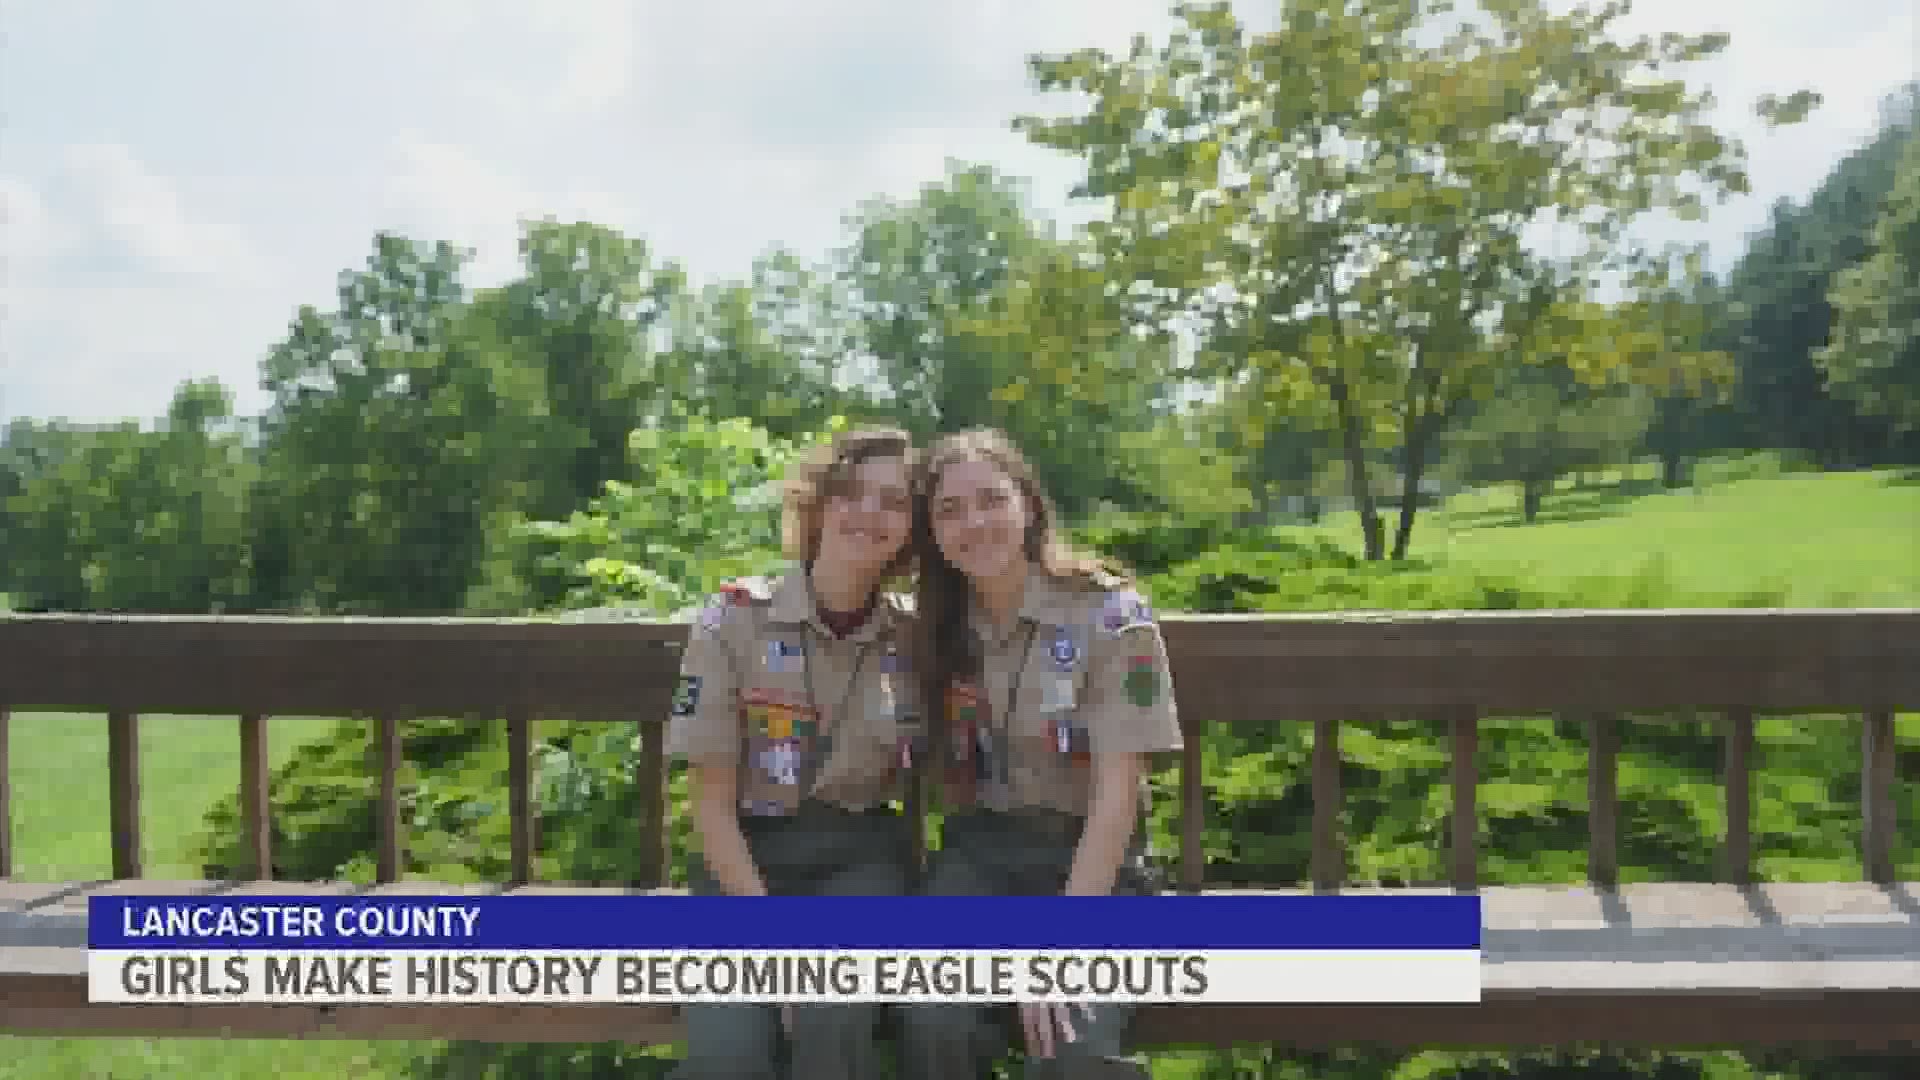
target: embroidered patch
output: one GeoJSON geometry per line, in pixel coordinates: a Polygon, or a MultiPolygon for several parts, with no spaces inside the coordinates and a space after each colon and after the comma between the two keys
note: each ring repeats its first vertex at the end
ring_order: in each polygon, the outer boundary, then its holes
{"type": "Polygon", "coordinates": [[[1076,701],[1076,687],[1072,676],[1058,675],[1046,682],[1042,702],[1042,711],[1051,712],[1074,709],[1076,701]]]}
{"type": "Polygon", "coordinates": [[[798,785],[802,753],[799,740],[790,738],[774,738],[757,756],[756,764],[771,781],[780,785],[789,786],[798,785]]]}
{"type": "Polygon", "coordinates": [[[766,657],[766,670],[771,673],[792,673],[801,671],[803,651],[799,644],[787,641],[776,640],[769,642],[766,657]]]}
{"type": "Polygon", "coordinates": [[[671,716],[684,717],[693,715],[698,705],[702,680],[699,676],[683,675],[679,680],[672,701],[671,716]]]}
{"type": "Polygon", "coordinates": [[[817,732],[817,718],[812,710],[756,692],[748,695],[745,701],[745,711],[750,733],[756,737],[779,739],[811,736],[817,732]]]}
{"type": "Polygon", "coordinates": [[[1156,703],[1161,693],[1161,675],[1155,658],[1151,656],[1136,656],[1129,659],[1127,672],[1123,681],[1123,687],[1128,700],[1138,707],[1149,707],[1156,703]]]}
{"type": "Polygon", "coordinates": [[[698,623],[700,627],[709,633],[717,632],[725,617],[728,606],[728,602],[725,596],[716,596],[699,612],[698,623]]]}
{"type": "Polygon", "coordinates": [[[970,727],[979,723],[978,695],[974,690],[957,686],[949,690],[947,704],[949,720],[957,728],[970,727]]]}
{"type": "Polygon", "coordinates": [[[1056,668],[1060,672],[1070,672],[1078,658],[1078,650],[1067,628],[1057,627],[1049,652],[1056,668]]]}
{"type": "Polygon", "coordinates": [[[1055,722],[1055,744],[1058,753],[1084,756],[1090,752],[1090,733],[1086,727],[1073,724],[1072,714],[1063,714],[1055,722]]]}
{"type": "Polygon", "coordinates": [[[1108,634],[1118,634],[1121,630],[1151,616],[1141,614],[1148,611],[1143,598],[1134,589],[1125,589],[1108,593],[1102,607],[1100,621],[1102,627],[1108,634]]]}

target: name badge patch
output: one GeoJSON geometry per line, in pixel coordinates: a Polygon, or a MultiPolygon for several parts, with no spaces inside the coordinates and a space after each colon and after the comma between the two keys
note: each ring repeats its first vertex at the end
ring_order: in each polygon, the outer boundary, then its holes
{"type": "Polygon", "coordinates": [[[766,658],[766,668],[769,673],[794,673],[801,670],[803,663],[803,651],[800,645],[791,641],[776,640],[768,643],[766,658]]]}
{"type": "Polygon", "coordinates": [[[677,717],[685,717],[693,715],[698,705],[701,686],[701,677],[684,674],[679,680],[672,701],[671,715],[677,717]]]}
{"type": "Polygon", "coordinates": [[[1064,675],[1057,675],[1045,683],[1042,706],[1043,711],[1054,712],[1073,709],[1075,705],[1075,683],[1072,677],[1064,675]]]}

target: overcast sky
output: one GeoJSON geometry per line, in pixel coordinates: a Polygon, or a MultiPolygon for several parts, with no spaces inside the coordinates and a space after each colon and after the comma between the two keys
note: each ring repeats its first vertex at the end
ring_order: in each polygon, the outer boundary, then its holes
{"type": "MultiPolygon", "coordinates": [[[[301,302],[331,306],[338,271],[362,263],[378,227],[476,248],[471,284],[492,285],[512,273],[518,217],[583,217],[639,234],[702,278],[745,273],[755,255],[777,243],[819,257],[842,240],[841,215],[872,193],[908,196],[953,157],[983,160],[1032,179],[1037,204],[1057,211],[1076,172],[1070,159],[1028,146],[1006,126],[1016,112],[1053,108],[1028,87],[1024,56],[1092,44],[1121,49],[1130,33],[1164,27],[1168,0],[814,0],[805,4],[764,0],[280,0],[271,4],[236,0],[0,0],[0,414],[103,419],[159,414],[182,379],[217,375],[236,391],[243,412],[260,408],[257,363],[301,302]]],[[[1747,140],[1756,191],[1700,228],[1724,265],[1778,196],[1801,197],[1874,130],[1879,99],[1915,73],[1920,41],[1913,0],[1640,0],[1635,29],[1731,32],[1729,53],[1698,73],[1723,101],[1721,123],[1747,140]],[[1765,134],[1750,117],[1753,97],[1806,85],[1827,97],[1812,124],[1765,134]]]]}

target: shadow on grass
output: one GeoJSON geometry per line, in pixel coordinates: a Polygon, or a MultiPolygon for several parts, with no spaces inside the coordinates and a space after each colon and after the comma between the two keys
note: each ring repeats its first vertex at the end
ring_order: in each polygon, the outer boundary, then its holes
{"type": "Polygon", "coordinates": [[[1883,481],[1884,486],[1893,487],[1920,487],[1920,469],[1908,469],[1910,470],[1892,472],[1883,481]]]}
{"type": "Polygon", "coordinates": [[[1646,496],[1669,491],[1657,479],[1639,478],[1604,487],[1570,490],[1548,496],[1532,521],[1525,520],[1518,506],[1459,513],[1450,517],[1449,526],[1462,531],[1492,528],[1507,528],[1527,525],[1587,521],[1623,515],[1632,503],[1646,496]]]}

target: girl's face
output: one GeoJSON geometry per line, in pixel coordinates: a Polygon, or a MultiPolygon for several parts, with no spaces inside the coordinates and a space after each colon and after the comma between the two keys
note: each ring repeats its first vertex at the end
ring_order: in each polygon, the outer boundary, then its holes
{"type": "Polygon", "coordinates": [[[973,457],[946,466],[940,474],[929,501],[933,537],[943,557],[974,580],[989,580],[1012,571],[1025,559],[1024,540],[1031,518],[1028,502],[1014,480],[989,461],[973,457]]]}
{"type": "Polygon", "coordinates": [[[875,457],[853,466],[844,491],[826,499],[822,510],[818,557],[876,573],[897,558],[908,539],[912,518],[908,471],[903,460],[896,457],[875,457]]]}

